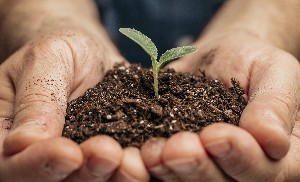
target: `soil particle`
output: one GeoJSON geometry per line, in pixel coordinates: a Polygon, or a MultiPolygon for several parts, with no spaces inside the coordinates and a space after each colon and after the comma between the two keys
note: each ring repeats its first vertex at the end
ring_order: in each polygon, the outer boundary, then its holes
{"type": "Polygon", "coordinates": [[[105,134],[114,138],[124,147],[132,146],[139,147],[147,140],[154,137],[168,137],[180,131],[187,131],[198,132],[208,125],[217,122],[224,122],[238,125],[241,114],[247,103],[243,96],[244,91],[240,86],[237,80],[231,79],[232,87],[227,89],[223,83],[215,79],[208,79],[203,72],[197,75],[186,73],[177,73],[171,69],[162,69],[159,74],[159,98],[154,97],[152,70],[139,67],[138,65],[132,65],[128,68],[123,65],[116,65],[114,69],[107,72],[102,82],[86,91],[84,95],[68,103],[66,120],[63,132],[63,136],[70,138],[78,143],[98,134],[105,134]]]}

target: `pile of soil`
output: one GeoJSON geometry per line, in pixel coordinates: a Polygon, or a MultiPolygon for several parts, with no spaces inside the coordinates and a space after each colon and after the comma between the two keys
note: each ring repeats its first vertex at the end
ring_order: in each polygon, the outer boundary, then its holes
{"type": "Polygon", "coordinates": [[[95,86],[86,91],[84,95],[68,103],[67,112],[63,134],[66,137],[80,143],[89,138],[98,134],[105,134],[110,136],[117,140],[123,147],[132,146],[139,147],[147,140],[153,137],[168,137],[180,131],[187,131],[198,132],[206,126],[216,122],[224,122],[238,125],[241,114],[247,103],[243,96],[244,91],[236,80],[232,79],[232,87],[228,89],[219,80],[207,78],[204,73],[199,71],[199,75],[195,75],[186,73],[178,73],[171,69],[161,69],[159,76],[159,98],[154,97],[152,70],[143,68],[138,65],[132,65],[128,68],[123,65],[116,65],[113,70],[108,71],[104,79],[95,86]]]}

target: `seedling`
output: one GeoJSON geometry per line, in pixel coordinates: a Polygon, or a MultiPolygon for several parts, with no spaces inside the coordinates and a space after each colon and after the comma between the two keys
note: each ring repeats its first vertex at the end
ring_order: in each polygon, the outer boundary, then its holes
{"type": "Polygon", "coordinates": [[[152,62],[152,69],[154,82],[153,84],[155,95],[158,99],[159,96],[158,91],[158,74],[160,69],[167,63],[171,61],[191,53],[197,51],[197,48],[196,48],[192,46],[186,46],[174,48],[171,49],[162,54],[158,61],[157,60],[158,52],[157,48],[150,38],[149,38],[141,32],[131,28],[120,28],[119,31],[126,36],[141,46],[146,52],[150,57],[152,62]]]}

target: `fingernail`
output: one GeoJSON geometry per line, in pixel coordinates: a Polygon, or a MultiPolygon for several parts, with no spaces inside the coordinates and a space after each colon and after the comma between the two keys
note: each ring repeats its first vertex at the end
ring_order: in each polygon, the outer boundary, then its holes
{"type": "Polygon", "coordinates": [[[206,149],[209,153],[215,157],[220,158],[224,158],[230,154],[231,150],[231,145],[226,141],[214,141],[216,142],[212,142],[206,145],[205,146],[206,149]]]}
{"type": "Polygon", "coordinates": [[[198,165],[199,167],[199,162],[198,160],[194,158],[189,158],[191,159],[181,159],[171,160],[166,162],[167,166],[169,166],[171,169],[177,171],[175,172],[186,173],[190,173],[197,169],[198,165]]]}
{"type": "Polygon", "coordinates": [[[87,164],[87,167],[91,174],[92,175],[96,177],[100,177],[102,178],[107,176],[108,178],[111,175],[118,166],[118,163],[113,160],[107,159],[96,160],[90,159],[87,164]]]}

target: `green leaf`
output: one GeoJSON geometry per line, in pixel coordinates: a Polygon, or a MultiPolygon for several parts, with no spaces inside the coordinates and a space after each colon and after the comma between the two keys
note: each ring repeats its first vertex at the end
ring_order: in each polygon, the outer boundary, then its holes
{"type": "Polygon", "coordinates": [[[150,56],[153,61],[154,58],[155,62],[157,60],[158,52],[158,51],[155,45],[150,38],[145,35],[139,31],[136,30],[131,28],[120,28],[119,31],[126,36],[131,39],[142,47],[150,56]]]}
{"type": "Polygon", "coordinates": [[[182,47],[173,48],[169,50],[168,50],[163,54],[162,55],[159,60],[159,64],[158,67],[160,68],[167,63],[173,60],[181,57],[194,52],[198,49],[192,46],[184,46],[182,47]]]}

